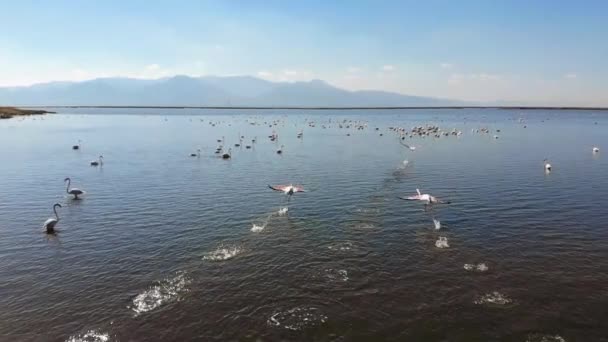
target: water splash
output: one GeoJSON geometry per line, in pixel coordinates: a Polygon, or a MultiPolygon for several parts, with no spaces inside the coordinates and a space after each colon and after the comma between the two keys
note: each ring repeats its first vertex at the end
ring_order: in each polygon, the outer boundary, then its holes
{"type": "Polygon", "coordinates": [[[338,281],[345,282],[349,280],[348,274],[347,270],[341,269],[325,269],[325,276],[328,280],[333,281],[338,281]]]}
{"type": "Polygon", "coordinates": [[[319,325],[326,322],[328,318],[319,308],[313,307],[297,307],[284,311],[276,312],[267,320],[267,324],[274,327],[282,327],[289,330],[297,331],[309,327],[319,325]]]}
{"type": "Polygon", "coordinates": [[[449,246],[448,242],[447,237],[439,237],[439,239],[435,242],[435,246],[438,248],[449,248],[449,246]]]}
{"type": "Polygon", "coordinates": [[[526,342],[566,342],[566,340],[562,337],[558,335],[552,335],[540,334],[537,333],[533,334],[529,334],[526,340],[526,342]]]}
{"type": "Polygon", "coordinates": [[[342,242],[327,246],[329,247],[327,248],[333,251],[349,251],[353,249],[354,247],[353,243],[348,241],[344,242],[342,242]]]}
{"type": "Polygon", "coordinates": [[[408,160],[404,160],[403,163],[403,168],[407,168],[409,164],[409,161],[408,160]]]}
{"type": "Polygon", "coordinates": [[[223,261],[231,259],[242,252],[242,248],[238,246],[220,246],[215,250],[206,254],[203,258],[203,260],[218,261],[223,261]]]}
{"type": "Polygon", "coordinates": [[[286,207],[282,208],[276,213],[280,216],[286,215],[289,209],[286,207]]]}
{"type": "Polygon", "coordinates": [[[435,229],[437,230],[441,229],[441,222],[439,220],[433,219],[435,229]]]}
{"type": "Polygon", "coordinates": [[[488,269],[487,265],[485,263],[481,263],[476,265],[474,264],[464,264],[464,269],[468,271],[472,271],[483,272],[487,271],[488,269]]]}
{"type": "Polygon", "coordinates": [[[187,276],[185,272],[179,272],[174,278],[168,278],[161,281],[151,287],[147,290],[137,295],[132,301],[132,306],[130,307],[136,314],[136,315],[153,310],[166,303],[176,299],[180,293],[187,291],[187,285],[190,284],[190,280],[187,276]]]}
{"type": "Polygon", "coordinates": [[[489,293],[482,296],[473,302],[476,304],[485,304],[504,305],[509,304],[513,302],[509,297],[496,291],[491,292],[493,293],[489,293]]]}
{"type": "Polygon", "coordinates": [[[102,333],[94,330],[90,330],[85,333],[80,335],[71,336],[65,341],[68,342],[105,342],[109,341],[109,335],[106,333],[102,333]]]}
{"type": "Polygon", "coordinates": [[[253,224],[251,230],[253,232],[260,232],[264,230],[266,225],[264,224],[261,225],[253,224]]]}

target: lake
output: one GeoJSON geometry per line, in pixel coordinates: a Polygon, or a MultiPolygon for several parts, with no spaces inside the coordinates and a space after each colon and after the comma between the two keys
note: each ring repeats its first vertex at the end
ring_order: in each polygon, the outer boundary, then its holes
{"type": "Polygon", "coordinates": [[[608,170],[608,116],[602,111],[503,110],[493,109],[435,110],[325,110],[60,109],[58,114],[0,120],[0,287],[0,340],[7,341],[248,341],[608,341],[608,170]],[[443,131],[461,131],[461,135],[404,138],[416,151],[406,149],[390,126],[411,130],[412,126],[438,125],[443,131]],[[416,195],[416,188],[452,203],[426,207],[422,202],[401,200],[397,197],[416,195]],[[55,202],[61,204],[56,235],[45,235],[42,227],[55,202]],[[284,194],[270,190],[268,184],[302,184],[307,192],[294,194],[289,202],[284,194]],[[65,176],[87,193],[76,201],[66,192],[65,176]],[[214,153],[222,137],[233,158],[224,161],[214,153]],[[104,155],[102,167],[88,165],[100,155],[104,155]],[[543,159],[551,162],[553,171],[545,173],[543,159]],[[269,141],[274,130],[279,141],[269,141]],[[71,149],[81,139],[80,150],[71,149]],[[189,156],[201,148],[199,157],[189,156]]]}

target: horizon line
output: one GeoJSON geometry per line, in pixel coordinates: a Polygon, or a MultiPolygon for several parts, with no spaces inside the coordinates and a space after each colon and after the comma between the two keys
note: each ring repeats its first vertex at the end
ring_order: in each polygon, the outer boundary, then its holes
{"type": "Polygon", "coordinates": [[[94,109],[92,108],[108,109],[207,109],[229,110],[240,109],[259,109],[282,110],[368,110],[366,109],[381,110],[414,109],[420,109],[424,110],[433,109],[489,109],[512,110],[592,110],[607,111],[608,107],[592,107],[570,106],[361,106],[353,107],[313,106],[163,106],[131,105],[52,105],[48,106],[40,105],[31,106],[23,105],[21,106],[12,106],[19,108],[85,108],[94,109]]]}

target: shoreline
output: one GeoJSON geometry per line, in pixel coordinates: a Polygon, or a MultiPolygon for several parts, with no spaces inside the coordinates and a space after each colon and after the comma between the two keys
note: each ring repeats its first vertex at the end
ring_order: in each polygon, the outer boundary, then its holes
{"type": "Polygon", "coordinates": [[[55,113],[49,111],[43,110],[39,110],[23,109],[15,107],[4,107],[0,106],[0,119],[10,119],[16,116],[42,115],[49,113],[55,113]]]}

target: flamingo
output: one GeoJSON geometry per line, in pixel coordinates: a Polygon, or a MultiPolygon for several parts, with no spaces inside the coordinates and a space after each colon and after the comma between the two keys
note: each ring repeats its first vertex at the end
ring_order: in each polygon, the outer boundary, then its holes
{"type": "Polygon", "coordinates": [[[103,157],[101,154],[98,159],[99,160],[94,160],[90,162],[91,167],[92,166],[96,166],[103,165],[103,157]]]}
{"type": "Polygon", "coordinates": [[[72,146],[72,149],[75,150],[79,150],[81,141],[82,140],[78,140],[78,144],[72,146]]]}
{"type": "Polygon", "coordinates": [[[222,156],[222,159],[230,159],[231,157],[231,147],[226,154],[225,152],[222,156]]]}
{"type": "Polygon", "coordinates": [[[79,199],[78,196],[84,194],[84,191],[81,190],[77,188],[71,188],[70,190],[71,179],[68,177],[64,179],[64,182],[67,182],[66,193],[71,194],[69,195],[74,195],[74,199],[79,199]]]}
{"type": "Polygon", "coordinates": [[[284,147],[284,145],[280,145],[282,146],[275,152],[278,154],[282,154],[282,151],[284,147]]]}
{"type": "Polygon", "coordinates": [[[301,192],[306,192],[302,186],[295,185],[289,184],[291,185],[269,185],[269,188],[275,191],[277,191],[282,192],[288,196],[288,202],[294,193],[301,192]]]}
{"type": "Polygon", "coordinates": [[[593,147],[593,153],[599,153],[599,151],[600,151],[598,147],[593,147]]]}
{"type": "Polygon", "coordinates": [[[197,153],[191,153],[190,156],[193,157],[200,157],[200,154],[201,150],[199,149],[197,149],[197,153]]]}
{"type": "Polygon", "coordinates": [[[543,161],[545,170],[546,172],[550,172],[552,168],[552,165],[549,163],[547,159],[544,159],[543,161]]]}
{"type": "Polygon", "coordinates": [[[55,217],[56,218],[50,218],[45,221],[43,226],[45,229],[47,234],[51,234],[55,233],[54,226],[58,223],[60,219],[58,216],[56,209],[57,207],[61,208],[62,206],[58,203],[57,203],[53,205],[53,210],[55,217]]]}
{"type": "Polygon", "coordinates": [[[448,201],[444,201],[437,198],[429,194],[421,194],[420,190],[416,188],[417,194],[417,195],[405,197],[399,197],[400,199],[405,200],[415,200],[422,201],[426,202],[425,205],[434,204],[449,204],[452,202],[448,201]]]}

